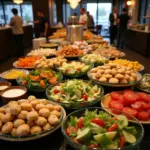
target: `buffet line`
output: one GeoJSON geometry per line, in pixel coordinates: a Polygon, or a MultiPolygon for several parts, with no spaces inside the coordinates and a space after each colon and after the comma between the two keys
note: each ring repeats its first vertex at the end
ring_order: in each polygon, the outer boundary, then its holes
{"type": "Polygon", "coordinates": [[[133,148],[139,145],[144,135],[144,130],[142,124],[150,124],[150,74],[140,74],[144,69],[143,65],[136,61],[130,61],[125,58],[126,54],[109,45],[101,36],[97,36],[88,31],[84,31],[84,41],[76,41],[72,43],[65,40],[66,36],[66,29],[60,29],[50,37],[50,43],[42,44],[38,49],[30,51],[24,58],[20,58],[15,62],[13,64],[13,69],[4,72],[0,74],[0,77],[6,81],[0,81],[0,95],[4,105],[0,109],[0,139],[11,141],[23,141],[34,140],[53,133],[56,130],[61,127],[62,133],[67,143],[76,149],[98,149],[103,148],[111,150],[112,149],[133,148]],[[45,93],[47,98],[40,99],[35,97],[36,93],[45,93]],[[129,90],[115,91],[115,87],[124,87],[129,90]],[[108,87],[112,87],[112,92],[107,94],[105,90],[108,87]],[[66,110],[72,110],[73,112],[66,117],[66,110]],[[17,86],[11,86],[14,81],[19,85],[17,86]],[[141,92],[134,91],[133,89],[139,89],[141,92]],[[28,92],[33,93],[33,95],[29,95],[28,92]]]}

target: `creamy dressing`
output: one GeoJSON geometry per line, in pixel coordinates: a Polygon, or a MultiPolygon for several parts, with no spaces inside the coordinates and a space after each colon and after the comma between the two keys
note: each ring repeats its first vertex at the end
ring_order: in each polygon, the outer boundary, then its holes
{"type": "Polygon", "coordinates": [[[1,95],[4,97],[12,98],[13,97],[17,97],[22,95],[26,92],[24,90],[20,89],[11,89],[6,91],[1,95]]]}
{"type": "Polygon", "coordinates": [[[9,87],[6,85],[0,85],[0,91],[4,90],[5,89],[9,87]]]}

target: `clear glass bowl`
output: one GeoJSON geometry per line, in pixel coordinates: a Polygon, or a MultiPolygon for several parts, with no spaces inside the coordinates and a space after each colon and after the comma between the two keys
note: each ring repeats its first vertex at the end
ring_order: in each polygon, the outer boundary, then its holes
{"type": "MultiPolygon", "coordinates": [[[[122,112],[120,113],[123,115],[127,115],[131,117],[134,121],[135,122],[129,122],[129,125],[133,125],[137,127],[136,128],[138,132],[137,136],[136,137],[137,141],[135,142],[137,143],[131,144],[122,148],[115,149],[101,148],[96,149],[88,148],[88,146],[80,144],[77,143],[72,140],[66,133],[66,129],[68,125],[67,126],[68,121],[70,118],[70,116],[78,117],[82,117],[83,113],[85,112],[86,108],[82,109],[81,109],[73,112],[69,114],[63,122],[61,128],[63,134],[67,143],[72,147],[77,150],[136,150],[136,149],[139,145],[144,135],[144,130],[142,124],[139,123],[137,119],[129,115],[122,112]]],[[[104,111],[105,113],[107,108],[104,108],[106,109],[99,107],[92,107],[87,109],[91,111],[93,110],[93,112],[96,108],[99,111],[104,111]]]]}
{"type": "MultiPolygon", "coordinates": [[[[99,88],[101,89],[101,93],[99,95],[95,100],[87,102],[83,101],[85,102],[79,102],[75,101],[77,102],[68,103],[58,102],[52,98],[51,97],[49,94],[49,90],[53,88],[55,85],[53,86],[49,86],[51,87],[47,88],[46,93],[46,95],[48,99],[54,101],[52,102],[56,102],[62,106],[69,109],[77,109],[87,107],[89,107],[99,102],[100,102],[101,99],[104,94],[104,88],[103,90],[102,86],[98,85],[99,88]]],[[[97,85],[96,83],[92,82],[93,85],[97,85]]],[[[59,82],[62,83],[64,82],[59,82]]],[[[86,82],[88,82],[87,80],[86,82]]]]}
{"type": "MultiPolygon", "coordinates": [[[[34,140],[40,138],[41,138],[48,135],[53,133],[55,131],[61,127],[61,124],[64,119],[65,119],[66,115],[66,113],[63,107],[61,107],[61,116],[58,123],[51,128],[51,129],[41,132],[37,134],[30,135],[21,137],[17,136],[13,136],[9,134],[6,134],[0,133],[0,139],[8,141],[17,141],[15,142],[23,141],[21,142],[25,141],[34,140]]],[[[54,104],[57,105],[56,103],[50,102],[50,104],[54,104]]],[[[6,106],[5,104],[4,108],[6,106]]]]}

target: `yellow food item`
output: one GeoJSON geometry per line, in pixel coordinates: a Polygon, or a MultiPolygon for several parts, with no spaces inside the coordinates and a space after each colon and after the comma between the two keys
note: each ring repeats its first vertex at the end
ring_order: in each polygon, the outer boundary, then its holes
{"type": "Polygon", "coordinates": [[[140,71],[142,67],[142,65],[137,62],[139,61],[131,61],[124,59],[117,59],[119,58],[116,59],[112,61],[109,62],[111,63],[120,64],[120,65],[129,67],[136,71],[140,71]]]}
{"type": "Polygon", "coordinates": [[[24,71],[12,69],[13,70],[11,70],[7,73],[6,73],[4,77],[6,78],[4,79],[15,79],[19,77],[17,76],[24,75],[25,75],[24,71]]]}

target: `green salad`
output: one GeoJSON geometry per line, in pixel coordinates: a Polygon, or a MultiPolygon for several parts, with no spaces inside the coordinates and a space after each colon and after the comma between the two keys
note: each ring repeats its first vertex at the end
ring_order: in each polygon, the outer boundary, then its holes
{"type": "Polygon", "coordinates": [[[138,86],[140,89],[149,93],[150,93],[150,74],[144,74],[144,75],[138,86]]]}
{"type": "Polygon", "coordinates": [[[114,117],[113,117],[109,114],[101,110],[90,111],[86,110],[82,116],[83,117],[79,117],[71,116],[69,117],[67,123],[66,121],[65,134],[75,142],[79,144],[87,146],[90,148],[96,148],[94,149],[100,148],[104,148],[113,149],[122,148],[129,145],[129,144],[133,144],[136,143],[138,134],[136,126],[129,126],[128,120],[126,116],[122,115],[118,115],[114,117]]]}
{"type": "Polygon", "coordinates": [[[107,61],[108,63],[108,59],[100,55],[96,54],[86,54],[85,56],[81,57],[81,61],[88,64],[93,64],[97,66],[98,65],[102,65],[106,63],[107,61]]]}
{"type": "Polygon", "coordinates": [[[87,65],[81,62],[75,61],[71,61],[69,62],[64,62],[61,67],[58,68],[58,70],[62,72],[64,75],[76,77],[83,75],[84,75],[91,69],[91,65],[87,65]]]}
{"type": "Polygon", "coordinates": [[[100,100],[101,95],[103,94],[103,90],[97,85],[92,83],[92,81],[86,81],[74,79],[72,80],[66,80],[65,82],[58,84],[55,86],[48,89],[47,92],[48,97],[53,100],[59,102],[66,104],[75,104],[75,105],[79,103],[87,103],[93,101],[97,99],[100,100]]]}

